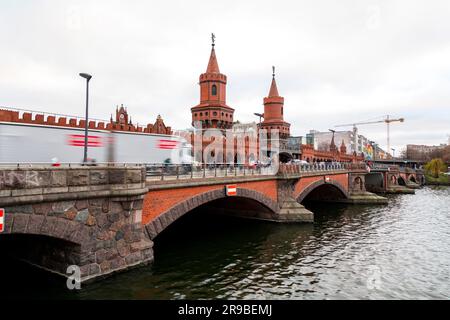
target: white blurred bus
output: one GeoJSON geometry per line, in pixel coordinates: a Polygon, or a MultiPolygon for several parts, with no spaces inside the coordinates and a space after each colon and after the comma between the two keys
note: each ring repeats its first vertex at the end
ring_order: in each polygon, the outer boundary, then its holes
{"type": "MultiPolygon", "coordinates": [[[[50,163],[56,159],[60,163],[82,163],[84,151],[84,129],[44,125],[9,122],[0,122],[0,164],[33,163],[50,163]]],[[[164,163],[192,165],[192,146],[182,137],[168,135],[89,129],[88,134],[88,158],[94,163],[127,163],[160,164],[164,163]]]]}

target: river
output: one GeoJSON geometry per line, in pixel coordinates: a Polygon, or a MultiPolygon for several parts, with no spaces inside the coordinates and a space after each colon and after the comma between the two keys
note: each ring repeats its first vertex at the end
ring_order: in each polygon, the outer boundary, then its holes
{"type": "Polygon", "coordinates": [[[2,285],[1,295],[7,295],[11,298],[126,299],[308,299],[450,299],[450,187],[424,187],[412,195],[389,196],[389,204],[380,206],[359,206],[327,204],[311,204],[306,206],[315,213],[315,223],[310,225],[292,224],[288,225],[210,215],[191,213],[162,233],[155,241],[155,261],[153,265],[132,270],[89,285],[82,285],[82,290],[76,292],[68,291],[63,280],[19,262],[0,261],[0,275],[11,275],[2,285]]]}

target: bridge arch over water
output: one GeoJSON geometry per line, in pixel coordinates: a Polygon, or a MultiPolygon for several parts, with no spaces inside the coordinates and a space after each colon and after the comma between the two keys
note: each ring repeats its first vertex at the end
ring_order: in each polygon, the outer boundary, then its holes
{"type": "Polygon", "coordinates": [[[385,184],[385,180],[384,176],[382,172],[371,172],[365,175],[365,189],[371,192],[382,192],[386,188],[385,184]]]}
{"type": "Polygon", "coordinates": [[[401,186],[406,186],[406,182],[404,178],[400,175],[397,177],[397,184],[401,186]]]}
{"type": "Polygon", "coordinates": [[[345,199],[349,199],[349,194],[347,190],[339,182],[331,180],[327,182],[323,180],[319,180],[312,183],[305,188],[297,197],[297,202],[300,203],[311,200],[314,201],[318,200],[325,201],[329,201],[345,199]]]}
{"type": "Polygon", "coordinates": [[[208,209],[214,211],[214,213],[225,213],[231,215],[239,216],[247,218],[254,218],[271,220],[275,214],[279,211],[279,207],[277,203],[262,193],[257,191],[244,188],[237,188],[237,195],[231,197],[227,196],[224,189],[220,188],[215,190],[205,192],[192,196],[187,200],[177,204],[159,215],[145,225],[150,238],[155,239],[159,234],[173,223],[185,215],[197,209],[208,207],[208,209]]]}

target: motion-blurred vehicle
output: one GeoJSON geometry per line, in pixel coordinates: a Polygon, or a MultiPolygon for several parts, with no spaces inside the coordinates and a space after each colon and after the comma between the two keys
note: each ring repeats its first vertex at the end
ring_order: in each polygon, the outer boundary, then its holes
{"type": "MultiPolygon", "coordinates": [[[[82,163],[83,153],[85,143],[84,128],[77,128],[6,122],[0,122],[0,163],[55,163],[55,158],[58,164],[71,163],[82,163]]],[[[192,146],[182,137],[168,135],[89,129],[88,136],[88,153],[91,164],[112,163],[127,163],[162,164],[169,158],[171,164],[180,165],[192,165],[192,146]]]]}

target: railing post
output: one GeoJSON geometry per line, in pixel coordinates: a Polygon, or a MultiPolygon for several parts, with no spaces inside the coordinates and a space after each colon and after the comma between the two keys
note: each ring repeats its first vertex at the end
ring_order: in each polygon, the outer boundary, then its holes
{"type": "Polygon", "coordinates": [[[214,168],[214,176],[217,177],[217,166],[215,163],[214,168]]]}
{"type": "Polygon", "coordinates": [[[193,178],[194,166],[194,164],[192,164],[191,167],[191,180],[193,178]]]}
{"type": "Polygon", "coordinates": [[[204,162],[203,167],[203,178],[207,177],[206,176],[206,165],[204,162]]]}
{"type": "Polygon", "coordinates": [[[235,164],[234,169],[235,176],[237,176],[237,164],[236,166],[235,164]]]}
{"type": "Polygon", "coordinates": [[[179,167],[180,169],[179,165],[177,165],[176,170],[176,179],[179,180],[179,167]]]}
{"type": "Polygon", "coordinates": [[[161,170],[161,181],[165,180],[164,179],[164,168],[162,165],[161,170]]]}

